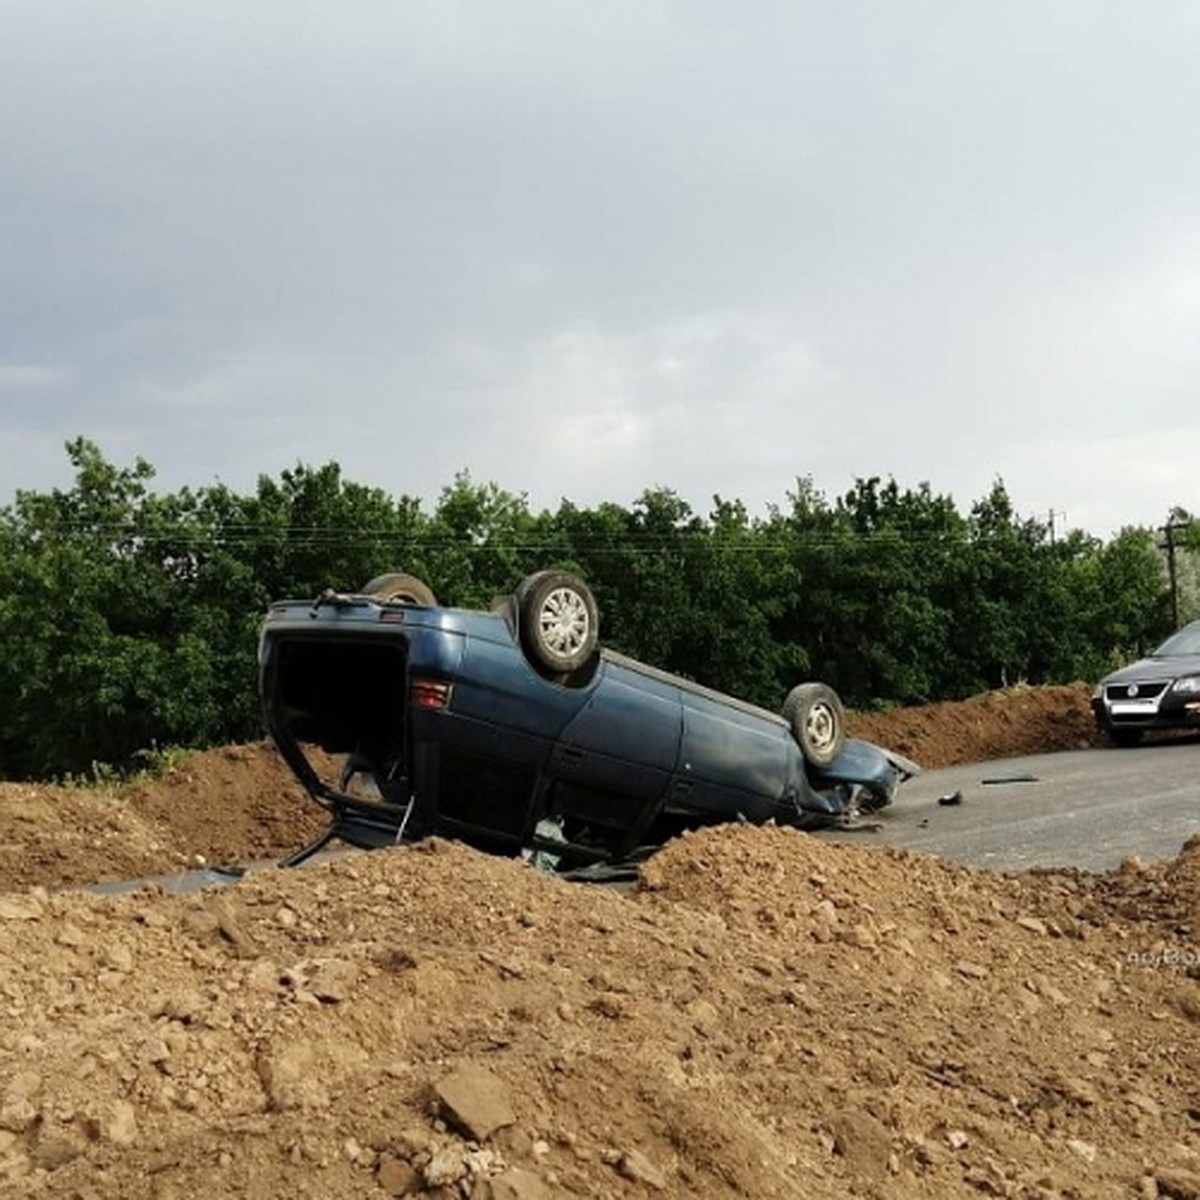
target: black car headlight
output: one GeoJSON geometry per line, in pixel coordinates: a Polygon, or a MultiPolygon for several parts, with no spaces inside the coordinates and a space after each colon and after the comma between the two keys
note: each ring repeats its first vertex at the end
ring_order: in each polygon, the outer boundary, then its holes
{"type": "Polygon", "coordinates": [[[1172,686],[1172,691],[1178,693],[1188,695],[1200,695],[1200,675],[1192,675],[1190,676],[1184,676],[1176,679],[1172,686]]]}

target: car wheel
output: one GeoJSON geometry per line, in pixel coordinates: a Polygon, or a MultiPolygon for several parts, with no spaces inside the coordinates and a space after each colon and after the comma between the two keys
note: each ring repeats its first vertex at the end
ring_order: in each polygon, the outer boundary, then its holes
{"type": "Polygon", "coordinates": [[[598,609],[590,589],[575,575],[562,571],[543,571],[527,577],[516,592],[521,642],[526,653],[539,668],[556,675],[569,674],[584,666],[595,652],[598,642],[598,609]]]}
{"type": "Polygon", "coordinates": [[[1137,745],[1141,742],[1143,735],[1143,730],[1126,728],[1110,728],[1107,732],[1108,738],[1113,745],[1120,747],[1132,747],[1137,745]]]}
{"type": "Polygon", "coordinates": [[[845,741],[845,717],[843,704],[835,691],[827,685],[820,683],[804,683],[793,688],[786,698],[782,712],[805,759],[811,765],[818,768],[827,767],[839,756],[845,741]]]}
{"type": "Polygon", "coordinates": [[[406,573],[388,573],[372,579],[361,589],[360,594],[384,601],[398,601],[419,606],[434,607],[437,603],[434,594],[427,584],[418,578],[406,573]]]}

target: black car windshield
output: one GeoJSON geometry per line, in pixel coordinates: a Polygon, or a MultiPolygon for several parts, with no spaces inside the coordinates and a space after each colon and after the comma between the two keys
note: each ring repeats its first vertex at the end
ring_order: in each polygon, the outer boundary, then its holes
{"type": "Polygon", "coordinates": [[[1200,621],[1191,624],[1176,632],[1153,651],[1152,657],[1171,657],[1200,654],[1200,621]]]}

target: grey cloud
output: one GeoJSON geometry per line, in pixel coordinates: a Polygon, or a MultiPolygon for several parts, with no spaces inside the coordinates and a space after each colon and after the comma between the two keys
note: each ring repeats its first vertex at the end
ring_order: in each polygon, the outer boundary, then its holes
{"type": "Polygon", "coordinates": [[[1199,432],[1187,394],[1194,371],[1200,161],[1190,150],[1200,98],[1200,21],[1189,6],[1070,2],[847,4],[365,2],[346,5],[17,1],[0,14],[0,446],[0,493],[63,481],[62,440],[87,432],[113,453],[145,453],[167,487],[221,477],[240,487],[299,459],[338,459],[355,478],[431,496],[463,466],[541,501],[630,499],[651,482],[677,486],[702,508],[712,493],[779,501],[798,473],[835,492],[860,475],[888,473],[973,501],[1001,474],[1024,510],[1062,509],[1095,528],[1161,519],[1170,503],[1200,506],[1181,448],[1199,432]],[[1124,446],[1137,487],[1118,498],[1096,478],[1117,466],[1124,446]]]}

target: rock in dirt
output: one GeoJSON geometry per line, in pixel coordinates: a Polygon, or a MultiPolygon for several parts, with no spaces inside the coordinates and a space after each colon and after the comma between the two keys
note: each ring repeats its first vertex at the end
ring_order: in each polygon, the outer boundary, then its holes
{"type": "Polygon", "coordinates": [[[634,1148],[618,1155],[614,1164],[618,1173],[623,1177],[635,1183],[642,1183],[659,1192],[667,1187],[666,1176],[639,1150],[634,1148]]]}
{"type": "Polygon", "coordinates": [[[441,1110],[454,1125],[478,1142],[486,1141],[496,1130],[514,1123],[516,1118],[512,1105],[508,1086],[487,1068],[478,1064],[468,1062],[434,1085],[434,1093],[441,1110]]]}
{"type": "Polygon", "coordinates": [[[134,1106],[127,1101],[118,1099],[112,1102],[103,1109],[96,1118],[86,1123],[89,1134],[98,1139],[106,1140],[118,1146],[127,1147],[131,1146],[137,1141],[138,1133],[137,1115],[134,1106]]]}
{"type": "Polygon", "coordinates": [[[299,993],[306,993],[323,1003],[332,1004],[340,1003],[348,997],[358,980],[360,972],[356,965],[344,959],[334,958],[323,958],[300,961],[282,974],[283,983],[295,988],[299,993]]]}
{"type": "Polygon", "coordinates": [[[851,1112],[834,1115],[830,1123],[834,1152],[845,1159],[859,1175],[878,1180],[882,1179],[887,1171],[892,1149],[890,1133],[884,1125],[869,1112],[851,1112]]]}
{"type": "Polygon", "coordinates": [[[331,1101],[327,1077],[322,1070],[320,1046],[306,1041],[298,1041],[263,1050],[256,1063],[259,1076],[272,1109],[276,1111],[295,1109],[322,1110],[329,1107],[331,1101]]]}
{"type": "Polygon", "coordinates": [[[39,1111],[26,1097],[19,1097],[7,1102],[0,1110],[0,1130],[21,1134],[32,1129],[39,1121],[39,1111]]]}
{"type": "Polygon", "coordinates": [[[425,1188],[421,1173],[410,1162],[391,1156],[385,1156],[379,1163],[376,1176],[380,1188],[389,1196],[399,1197],[417,1194],[425,1188]]]}
{"type": "Polygon", "coordinates": [[[35,899],[29,896],[11,895],[0,895],[0,921],[35,921],[40,920],[43,914],[43,906],[35,899]]]}
{"type": "Polygon", "coordinates": [[[472,1193],[472,1200],[476,1200],[476,1195],[481,1200],[552,1200],[556,1194],[542,1178],[533,1172],[522,1168],[513,1168],[493,1178],[484,1182],[477,1191],[472,1193]]]}
{"type": "Polygon", "coordinates": [[[422,1172],[424,1184],[430,1189],[449,1188],[466,1178],[469,1169],[462,1150],[455,1147],[447,1147],[434,1152],[422,1172]]]}
{"type": "Polygon", "coordinates": [[[1182,1169],[1155,1172],[1154,1179],[1159,1195],[1167,1200],[1200,1200],[1200,1173],[1182,1169]]]}

